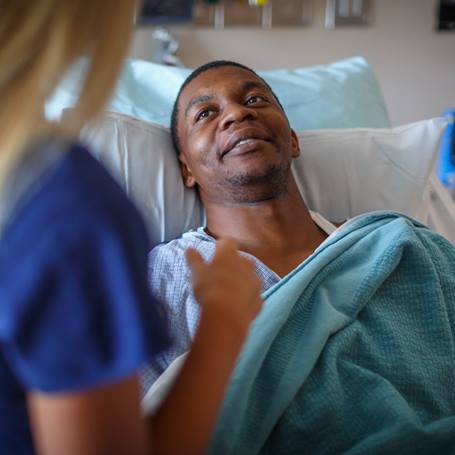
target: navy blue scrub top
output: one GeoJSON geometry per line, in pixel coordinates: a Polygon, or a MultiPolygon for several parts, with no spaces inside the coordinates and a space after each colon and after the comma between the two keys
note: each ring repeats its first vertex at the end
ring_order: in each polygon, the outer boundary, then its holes
{"type": "MultiPolygon", "coordinates": [[[[139,214],[118,185],[97,161],[80,145],[66,143],[49,165],[40,168],[39,177],[28,184],[8,216],[0,235],[0,454],[34,453],[25,401],[25,392],[31,390],[50,392],[76,391],[121,379],[135,372],[170,344],[165,315],[150,293],[147,281],[147,253],[150,247],[144,225],[139,214]]],[[[44,162],[48,150],[55,156],[55,144],[41,144],[39,153],[28,154],[44,162]]],[[[22,176],[31,176],[34,166],[22,166],[22,176]]]]}

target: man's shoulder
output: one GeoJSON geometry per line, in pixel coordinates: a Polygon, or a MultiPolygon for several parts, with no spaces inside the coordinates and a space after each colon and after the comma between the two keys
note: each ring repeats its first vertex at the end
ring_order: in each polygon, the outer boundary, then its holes
{"type": "Polygon", "coordinates": [[[169,266],[173,264],[181,266],[182,263],[186,263],[185,256],[185,251],[189,248],[196,249],[206,260],[210,258],[215,248],[215,240],[204,233],[203,228],[199,228],[185,233],[179,238],[157,245],[149,252],[149,267],[161,266],[165,264],[169,266]]]}

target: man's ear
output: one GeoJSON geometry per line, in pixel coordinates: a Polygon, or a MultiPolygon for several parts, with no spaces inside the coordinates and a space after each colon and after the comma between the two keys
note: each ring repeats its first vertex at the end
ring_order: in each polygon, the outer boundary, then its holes
{"type": "Polygon", "coordinates": [[[188,166],[186,158],[183,154],[184,153],[180,153],[178,157],[182,176],[184,183],[186,187],[191,188],[195,186],[196,184],[196,180],[189,167],[188,166]]]}
{"type": "Polygon", "coordinates": [[[295,132],[292,128],[291,130],[291,142],[292,156],[293,158],[297,158],[300,154],[300,146],[297,134],[295,132]]]}

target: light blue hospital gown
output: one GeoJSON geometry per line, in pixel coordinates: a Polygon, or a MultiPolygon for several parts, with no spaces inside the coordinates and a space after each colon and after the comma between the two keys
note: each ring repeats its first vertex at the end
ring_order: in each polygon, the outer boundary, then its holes
{"type": "MultiPolygon", "coordinates": [[[[211,260],[215,252],[216,240],[205,232],[203,227],[184,233],[181,238],[156,246],[149,255],[149,281],[153,295],[165,305],[170,325],[171,336],[173,341],[172,347],[155,356],[152,363],[142,371],[142,378],[143,392],[145,393],[173,360],[188,350],[198,325],[200,310],[192,292],[191,275],[185,259],[185,252],[189,247],[196,249],[206,261],[211,260]]],[[[256,272],[262,283],[262,293],[274,285],[280,280],[280,276],[255,257],[247,253],[241,253],[245,256],[253,260],[256,266],[256,272]]],[[[310,212],[314,222],[329,235],[337,229],[319,214],[310,212]]]]}

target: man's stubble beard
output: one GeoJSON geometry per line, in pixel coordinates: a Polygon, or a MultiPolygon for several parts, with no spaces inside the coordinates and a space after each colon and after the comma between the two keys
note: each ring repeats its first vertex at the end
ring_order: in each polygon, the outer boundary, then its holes
{"type": "Polygon", "coordinates": [[[218,183],[221,198],[226,202],[246,204],[253,204],[275,199],[287,193],[289,180],[291,173],[291,162],[286,163],[276,164],[271,165],[259,174],[255,174],[247,173],[228,176],[222,181],[218,183]]]}

